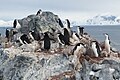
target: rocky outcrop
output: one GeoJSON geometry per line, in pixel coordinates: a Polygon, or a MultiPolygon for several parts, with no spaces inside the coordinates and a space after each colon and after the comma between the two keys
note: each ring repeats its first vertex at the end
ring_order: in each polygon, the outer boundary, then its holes
{"type": "Polygon", "coordinates": [[[63,53],[59,54],[51,54],[40,52],[42,53],[38,53],[22,52],[21,50],[13,48],[10,48],[2,50],[1,48],[0,53],[1,57],[0,58],[0,71],[1,79],[8,80],[44,80],[49,79],[50,76],[59,75],[61,73],[62,73],[73,70],[73,69],[72,65],[69,64],[70,62],[71,61],[62,54],[63,53]]]}
{"type": "Polygon", "coordinates": [[[81,62],[81,66],[82,66],[79,71],[74,70],[74,65],[71,64],[71,61],[73,56],[66,57],[64,53],[65,53],[64,51],[59,53],[57,52],[53,54],[54,53],[49,54],[51,53],[40,52],[42,53],[36,52],[31,53],[29,52],[23,52],[22,50],[11,47],[12,48],[0,49],[0,70],[0,79],[3,80],[48,80],[67,80],[65,79],[72,80],[119,80],[120,78],[120,60],[119,58],[113,59],[115,58],[106,58],[102,59],[96,63],[95,64],[94,60],[98,61],[95,59],[90,58],[92,59],[83,58],[81,62]]]}
{"type": "Polygon", "coordinates": [[[42,12],[42,14],[40,15],[30,15],[25,18],[19,20],[18,22],[19,22],[21,26],[20,31],[23,33],[27,33],[32,30],[37,30],[35,31],[43,32],[43,33],[48,31],[52,33],[53,33],[52,29],[57,30],[61,30],[61,29],[58,23],[58,19],[59,17],[51,12],[42,12]]]}
{"type": "MultiPolygon", "coordinates": [[[[89,47],[86,47],[84,51],[84,49],[79,51],[79,53],[74,56],[75,55],[71,55],[72,53],[72,51],[75,45],[67,46],[60,49],[57,47],[58,43],[57,42],[53,43],[52,44],[51,48],[49,51],[45,51],[41,49],[40,44],[40,46],[37,47],[38,41],[34,41],[30,44],[24,44],[21,46],[19,46],[15,45],[14,41],[12,42],[5,42],[5,47],[1,47],[0,50],[0,80],[120,80],[120,56],[119,52],[113,51],[110,52],[112,53],[108,55],[110,56],[103,56],[108,53],[107,52],[103,50],[103,52],[101,52],[103,55],[97,58],[93,56],[93,51],[91,51],[91,47],[89,46],[91,41],[96,40],[92,38],[91,38],[89,34],[85,33],[84,34],[82,37],[84,37],[79,41],[89,47]],[[38,49],[38,48],[39,47],[41,50],[38,49]],[[35,50],[37,49],[39,50],[37,51],[35,50]]],[[[27,34],[32,30],[40,32],[44,32],[48,31],[54,34],[53,31],[55,30],[53,29],[61,31],[61,29],[57,22],[58,18],[58,16],[53,14],[52,12],[44,12],[40,15],[30,15],[27,17],[20,20],[19,21],[21,27],[19,30],[18,34],[24,33],[27,34]]]]}

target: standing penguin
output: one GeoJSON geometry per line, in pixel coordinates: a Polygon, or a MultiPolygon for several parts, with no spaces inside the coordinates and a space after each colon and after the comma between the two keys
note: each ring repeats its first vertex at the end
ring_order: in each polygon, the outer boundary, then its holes
{"type": "Polygon", "coordinates": [[[31,43],[31,42],[27,35],[25,34],[23,34],[19,39],[19,41],[23,44],[27,44],[31,43]]]}
{"type": "Polygon", "coordinates": [[[79,42],[80,40],[80,36],[74,31],[73,30],[72,37],[74,40],[79,42]]]}
{"type": "Polygon", "coordinates": [[[59,35],[57,37],[60,44],[63,45],[65,44],[64,37],[65,36],[61,33],[56,34],[59,35]]]}
{"type": "Polygon", "coordinates": [[[92,45],[91,46],[94,53],[95,57],[99,57],[100,55],[101,50],[99,45],[97,41],[92,41],[92,45]]]}
{"type": "Polygon", "coordinates": [[[64,29],[65,27],[68,31],[70,36],[72,36],[72,32],[70,26],[70,21],[67,19],[65,19],[65,24],[64,29]]]}
{"type": "Polygon", "coordinates": [[[65,45],[70,45],[70,36],[69,32],[65,27],[64,30],[64,37],[65,45]]]}
{"type": "Polygon", "coordinates": [[[10,32],[8,28],[7,27],[5,36],[7,39],[8,42],[9,40],[9,36],[10,36],[9,32],[10,32]]]}
{"type": "Polygon", "coordinates": [[[66,22],[67,26],[66,24],[67,28],[71,29],[70,28],[70,21],[67,19],[66,18],[66,22]]]}
{"type": "Polygon", "coordinates": [[[83,31],[84,27],[77,26],[78,35],[81,36],[82,36],[84,32],[83,31]]]}
{"type": "Polygon", "coordinates": [[[39,33],[34,31],[30,31],[30,33],[29,34],[32,39],[38,41],[40,40],[40,34],[39,33]]]}
{"type": "Polygon", "coordinates": [[[48,51],[49,50],[51,45],[50,42],[50,38],[47,31],[46,33],[45,31],[44,35],[44,39],[43,37],[44,43],[44,49],[48,51]]]}
{"type": "Polygon", "coordinates": [[[17,24],[17,20],[15,19],[13,23],[13,28],[16,28],[17,24]]]}
{"type": "Polygon", "coordinates": [[[106,32],[105,35],[105,49],[107,53],[110,53],[110,41],[109,36],[106,32]]]}
{"type": "Polygon", "coordinates": [[[19,25],[19,20],[15,19],[13,23],[13,27],[14,29],[17,28],[17,29],[21,27],[20,23],[19,25]]]}
{"type": "Polygon", "coordinates": [[[42,10],[40,9],[39,9],[36,15],[41,15],[42,14],[42,10]]]}
{"type": "Polygon", "coordinates": [[[61,28],[64,28],[63,24],[60,18],[59,17],[58,22],[61,28]]]}

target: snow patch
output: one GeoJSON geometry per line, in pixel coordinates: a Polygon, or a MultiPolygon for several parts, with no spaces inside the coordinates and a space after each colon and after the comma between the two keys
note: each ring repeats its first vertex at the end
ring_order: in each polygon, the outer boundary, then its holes
{"type": "Polygon", "coordinates": [[[13,21],[8,21],[0,20],[0,27],[12,27],[13,23],[13,21]]]}

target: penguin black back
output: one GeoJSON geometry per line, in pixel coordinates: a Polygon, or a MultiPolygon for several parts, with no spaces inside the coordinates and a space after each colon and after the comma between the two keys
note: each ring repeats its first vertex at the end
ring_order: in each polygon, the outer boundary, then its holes
{"type": "Polygon", "coordinates": [[[13,28],[16,28],[17,24],[17,20],[15,19],[13,23],[13,28]]]}
{"type": "Polygon", "coordinates": [[[65,41],[64,38],[65,40],[64,36],[64,34],[63,36],[60,32],[59,35],[59,37],[58,35],[60,42],[60,43],[65,44],[65,41]]]}
{"type": "Polygon", "coordinates": [[[65,45],[69,45],[69,44],[70,40],[69,42],[70,36],[70,35],[67,29],[65,27],[64,30],[64,37],[65,45]]]}
{"type": "Polygon", "coordinates": [[[40,9],[39,9],[36,15],[39,15],[40,14],[42,10],[40,9]]]}
{"type": "Polygon", "coordinates": [[[96,46],[99,57],[100,56],[100,52],[101,52],[99,43],[96,41],[96,46]]]}
{"type": "Polygon", "coordinates": [[[9,31],[10,30],[6,29],[6,38],[9,38],[9,31]]]}
{"type": "Polygon", "coordinates": [[[66,20],[68,25],[67,27],[70,29],[70,22],[67,18],[66,20]]]}
{"type": "Polygon", "coordinates": [[[63,28],[64,28],[62,21],[60,19],[59,17],[58,22],[62,29],[63,28]]]}
{"type": "Polygon", "coordinates": [[[92,44],[93,46],[96,45],[97,53],[98,56],[100,56],[101,50],[99,43],[96,41],[92,41],[92,44]]]}
{"type": "Polygon", "coordinates": [[[77,43],[73,49],[72,51],[72,55],[74,55],[74,51],[76,50],[78,46],[83,45],[84,47],[84,44],[82,43],[77,43]]]}
{"type": "Polygon", "coordinates": [[[25,42],[29,43],[27,44],[31,43],[30,40],[26,34],[23,34],[20,38],[25,45],[26,43],[25,42]]]}
{"type": "Polygon", "coordinates": [[[45,50],[49,50],[51,45],[50,43],[50,39],[48,33],[46,31],[44,34],[44,48],[45,50]]]}

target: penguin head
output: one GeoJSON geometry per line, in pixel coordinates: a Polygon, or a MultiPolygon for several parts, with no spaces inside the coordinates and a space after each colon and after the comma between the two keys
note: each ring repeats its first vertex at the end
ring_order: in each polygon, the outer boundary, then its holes
{"type": "Polygon", "coordinates": [[[93,41],[91,42],[92,44],[95,43],[96,45],[97,41],[93,41]]]}
{"type": "Polygon", "coordinates": [[[92,41],[91,44],[92,47],[93,45],[96,46],[97,42],[96,41],[92,41]]]}
{"type": "Polygon", "coordinates": [[[72,51],[72,55],[74,55],[74,52],[79,52],[79,51],[83,53],[86,51],[86,48],[84,44],[82,43],[77,43],[73,49],[72,51]]]}
{"type": "Polygon", "coordinates": [[[9,31],[9,29],[7,28],[5,29],[9,31]]]}
{"type": "Polygon", "coordinates": [[[106,33],[104,33],[105,37],[110,36],[106,33]]]}
{"type": "Polygon", "coordinates": [[[58,18],[57,21],[59,24],[61,22],[60,18],[58,18]]]}
{"type": "Polygon", "coordinates": [[[86,46],[82,43],[78,43],[77,46],[79,49],[84,48],[86,46]]]}
{"type": "Polygon", "coordinates": [[[54,35],[50,32],[48,31],[44,33],[44,36],[47,36],[54,35]]]}
{"type": "Polygon", "coordinates": [[[48,35],[48,32],[45,32],[44,35],[48,35]]]}
{"type": "Polygon", "coordinates": [[[106,33],[104,33],[105,37],[109,39],[110,41],[109,37],[110,36],[106,33]]]}
{"type": "Polygon", "coordinates": [[[62,35],[62,33],[61,32],[57,32],[57,36],[62,35]]]}

